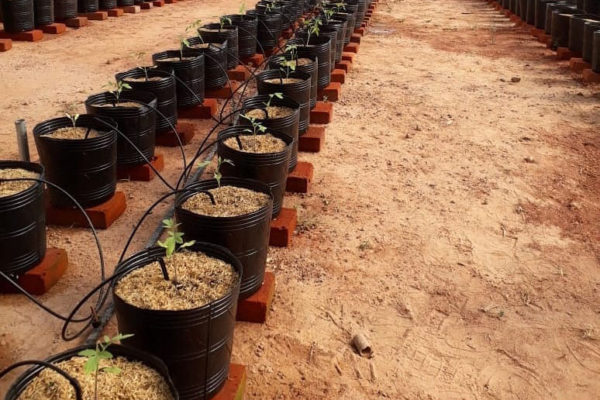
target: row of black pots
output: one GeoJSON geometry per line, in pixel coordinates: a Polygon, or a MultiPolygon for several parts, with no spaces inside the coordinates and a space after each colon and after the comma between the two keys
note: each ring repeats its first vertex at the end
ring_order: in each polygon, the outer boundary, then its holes
{"type": "Polygon", "coordinates": [[[583,60],[592,64],[592,69],[596,72],[600,72],[600,36],[596,39],[595,32],[600,31],[600,6],[596,6],[594,2],[581,2],[577,5],[562,1],[548,0],[528,0],[521,2],[503,2],[502,5],[517,13],[523,21],[534,25],[538,29],[543,29],[545,33],[551,35],[551,46],[554,50],[559,47],[565,47],[576,54],[581,56],[583,60]]]}
{"type": "Polygon", "coordinates": [[[43,26],[51,24],[57,21],[61,21],[76,17],[80,13],[86,13],[112,9],[118,6],[125,6],[134,5],[134,0],[9,0],[1,2],[1,13],[5,31],[9,33],[17,33],[31,30],[39,26],[43,26]]]}

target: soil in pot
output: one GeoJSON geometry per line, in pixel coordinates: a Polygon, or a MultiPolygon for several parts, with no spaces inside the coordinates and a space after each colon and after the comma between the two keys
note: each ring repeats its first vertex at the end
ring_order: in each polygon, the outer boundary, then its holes
{"type": "Polygon", "coordinates": [[[246,135],[239,135],[238,137],[242,145],[241,149],[238,142],[235,137],[228,138],[223,143],[230,148],[240,151],[250,153],[275,153],[284,151],[287,145],[284,141],[268,133],[263,135],[254,135],[250,134],[246,135]]]}
{"type": "Polygon", "coordinates": [[[155,262],[133,271],[120,279],[115,288],[115,294],[127,303],[142,309],[155,310],[167,310],[174,311],[196,309],[221,298],[232,291],[239,279],[239,275],[232,266],[219,258],[211,257],[201,252],[182,251],[174,254],[170,257],[163,258],[170,280],[165,280],[160,265],[155,262]]]}
{"type": "MultiPolygon", "coordinates": [[[[98,400],[133,399],[158,400],[170,400],[174,398],[166,381],[158,372],[141,362],[137,361],[131,361],[124,357],[117,356],[111,359],[102,360],[102,367],[113,367],[118,368],[122,371],[118,374],[102,371],[98,372],[98,400]]],[[[56,372],[46,368],[41,371],[28,385],[19,396],[17,400],[75,400],[74,389],[67,380],[56,372]]],[[[94,389],[95,383],[94,374],[86,374],[83,367],[88,358],[77,356],[54,364],[78,381],[81,387],[83,400],[94,400],[94,389]]]]}
{"type": "Polygon", "coordinates": [[[159,53],[153,54],[152,58],[155,65],[157,65],[158,69],[169,73],[173,73],[177,78],[176,87],[177,107],[190,107],[202,103],[204,99],[205,83],[205,58],[203,54],[195,55],[183,54],[178,50],[169,50],[159,53]]]}
{"type": "Polygon", "coordinates": [[[281,84],[283,85],[297,83],[304,81],[302,79],[294,78],[271,78],[273,79],[268,79],[264,80],[264,82],[274,84],[281,84]]]}
{"type": "Polygon", "coordinates": [[[71,140],[83,140],[87,138],[94,138],[99,136],[99,132],[95,130],[82,127],[63,127],[65,128],[60,128],[52,132],[47,134],[41,135],[41,137],[49,137],[54,139],[71,140]]]}
{"type": "Polygon", "coordinates": [[[282,106],[266,106],[268,107],[248,110],[244,115],[247,117],[259,119],[272,119],[281,118],[294,114],[295,110],[291,108],[282,106]]]}
{"type": "Polygon", "coordinates": [[[258,210],[265,206],[269,203],[270,198],[267,194],[236,186],[229,186],[225,185],[220,187],[207,190],[214,196],[215,204],[213,204],[209,196],[204,193],[198,193],[190,197],[182,204],[182,208],[196,214],[213,217],[231,217],[249,214],[258,210]]]}
{"type": "MultiPolygon", "coordinates": [[[[16,194],[25,190],[36,184],[36,181],[16,181],[4,182],[0,181],[0,197],[7,197],[16,194]]],[[[5,168],[0,170],[0,179],[6,179],[29,178],[35,179],[40,177],[40,174],[27,170],[19,168],[5,168]]]]}

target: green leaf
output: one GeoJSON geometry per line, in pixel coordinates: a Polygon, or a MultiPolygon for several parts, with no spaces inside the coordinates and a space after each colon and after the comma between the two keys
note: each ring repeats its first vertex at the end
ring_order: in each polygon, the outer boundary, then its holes
{"type": "Polygon", "coordinates": [[[111,341],[110,337],[106,335],[105,335],[103,339],[105,343],[110,343],[111,341]]]}
{"type": "Polygon", "coordinates": [[[175,249],[175,244],[174,240],[169,240],[167,244],[166,253],[168,257],[172,255],[174,253],[175,249]]]}
{"type": "Polygon", "coordinates": [[[210,160],[206,160],[202,162],[197,165],[199,168],[203,168],[209,165],[211,161],[210,160]]]}
{"type": "Polygon", "coordinates": [[[225,163],[229,164],[233,166],[235,166],[234,162],[232,160],[228,159],[221,160],[223,161],[221,162],[225,163]]]}
{"type": "Polygon", "coordinates": [[[122,83],[122,88],[127,89],[132,89],[132,88],[129,84],[125,83],[122,83]]]}
{"type": "Polygon", "coordinates": [[[97,369],[99,364],[99,361],[97,357],[92,357],[88,359],[84,365],[84,372],[87,374],[95,373],[97,369]]]}
{"type": "Polygon", "coordinates": [[[105,350],[100,352],[99,352],[97,356],[99,360],[106,359],[112,359],[113,357],[113,355],[109,352],[105,350]]]}
{"type": "Polygon", "coordinates": [[[184,243],[180,246],[180,248],[184,248],[192,246],[197,242],[195,240],[191,240],[193,241],[189,241],[184,243]]]}
{"type": "Polygon", "coordinates": [[[103,367],[101,370],[108,373],[116,375],[118,375],[121,373],[121,369],[117,367],[113,367],[109,366],[107,367],[103,367]]]}
{"type": "Polygon", "coordinates": [[[160,242],[162,241],[158,240],[157,243],[158,246],[166,249],[167,247],[166,243],[164,242],[160,242]]]}
{"type": "Polygon", "coordinates": [[[92,357],[96,355],[96,351],[92,349],[87,349],[79,352],[78,355],[84,357],[88,357],[86,358],[92,357]]]}
{"type": "Polygon", "coordinates": [[[278,98],[279,99],[283,99],[283,93],[277,92],[273,94],[275,95],[274,96],[278,98]]]}
{"type": "Polygon", "coordinates": [[[134,336],[134,334],[125,334],[119,333],[119,334],[115,336],[112,340],[114,343],[114,341],[118,341],[120,342],[126,339],[130,338],[134,336]]]}

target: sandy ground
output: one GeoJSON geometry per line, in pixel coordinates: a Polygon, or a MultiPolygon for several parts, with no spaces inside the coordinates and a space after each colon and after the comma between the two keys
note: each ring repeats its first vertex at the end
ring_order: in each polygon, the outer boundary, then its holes
{"type": "MultiPolygon", "coordinates": [[[[316,178],[310,194],[286,197],[286,207],[297,206],[301,219],[292,248],[271,250],[268,267],[277,275],[277,292],[268,323],[237,325],[233,359],[249,366],[248,399],[596,399],[600,390],[600,323],[598,255],[598,165],[600,141],[595,132],[599,117],[596,91],[574,79],[563,62],[554,62],[551,52],[482,2],[405,0],[380,5],[336,108],[334,122],[328,126],[325,150],[318,154],[302,154],[300,158],[315,164],[316,178]],[[348,344],[353,332],[363,331],[373,343],[373,359],[358,357],[348,344]]],[[[1,56],[2,90],[3,129],[1,157],[15,156],[11,123],[17,115],[34,122],[58,113],[64,106],[59,99],[82,100],[116,71],[135,64],[127,55],[156,42],[156,49],[166,48],[175,38],[196,4],[188,1],[159,11],[112,22],[111,30],[100,24],[39,45],[21,45],[1,56]]],[[[2,365],[13,359],[46,355],[68,346],[58,340],[57,325],[17,296],[1,296],[2,365]],[[44,335],[33,338],[33,328],[44,335]]],[[[50,229],[51,243],[67,247],[74,263],[64,280],[43,299],[56,308],[67,310],[75,297],[91,286],[98,267],[89,263],[94,251],[84,230],[50,229]]],[[[158,184],[123,183],[132,205],[125,218],[101,235],[109,263],[117,259],[122,237],[154,196],[165,191],[158,184]]],[[[209,2],[199,13],[210,16],[224,10],[209,2]]],[[[170,166],[166,174],[172,180],[178,167],[170,166]]],[[[143,245],[144,234],[135,244],[143,245]]]]}

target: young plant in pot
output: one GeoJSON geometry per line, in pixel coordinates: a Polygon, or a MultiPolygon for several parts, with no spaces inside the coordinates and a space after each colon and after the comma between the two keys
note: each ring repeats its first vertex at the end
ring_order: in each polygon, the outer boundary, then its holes
{"type": "Polygon", "coordinates": [[[283,133],[292,138],[291,151],[288,172],[294,170],[297,164],[299,125],[300,107],[297,102],[281,93],[277,92],[266,95],[258,95],[243,100],[242,107],[242,115],[248,118],[241,117],[236,120],[239,125],[251,126],[250,118],[271,130],[283,133]]]}
{"type": "Polygon", "coordinates": [[[158,111],[156,122],[156,133],[159,134],[171,131],[177,122],[177,104],[176,81],[174,76],[163,71],[159,71],[154,67],[140,66],[130,70],[116,74],[115,78],[119,82],[129,85],[135,91],[151,92],[156,98],[157,102],[156,107],[158,111]]]}
{"type": "Polygon", "coordinates": [[[297,37],[289,40],[287,45],[296,45],[297,49],[298,57],[309,57],[307,58],[315,57],[318,64],[317,69],[318,89],[322,89],[326,87],[330,84],[332,67],[331,58],[331,51],[335,52],[332,46],[332,42],[330,37],[322,36],[311,36],[310,39],[297,37]]]}
{"type": "Polygon", "coordinates": [[[230,69],[234,68],[239,64],[238,41],[238,27],[232,24],[231,20],[227,15],[219,18],[219,23],[212,23],[204,25],[198,29],[198,33],[204,41],[209,42],[223,43],[223,42],[227,41],[227,68],[230,69]]]}
{"type": "MultiPolygon", "coordinates": [[[[180,398],[171,379],[166,365],[159,359],[145,352],[132,348],[123,346],[115,343],[132,337],[132,335],[119,334],[111,338],[106,336],[94,346],[81,346],[56,355],[41,363],[36,361],[19,363],[15,365],[36,365],[16,379],[6,394],[5,400],[71,400],[80,399],[85,400],[122,399],[141,399],[176,400],[180,398]]],[[[3,375],[14,368],[10,367],[1,374],[3,375]]]]}
{"type": "MultiPolygon", "coordinates": [[[[283,133],[270,130],[254,117],[243,114],[239,118],[247,119],[250,125],[233,126],[221,131],[218,135],[219,140],[217,150],[218,157],[231,160],[232,164],[223,164],[222,169],[223,176],[228,176],[258,180],[266,184],[270,187],[273,197],[273,218],[277,217],[281,211],[289,167],[293,138],[283,133]]],[[[277,107],[267,105],[259,112],[263,112],[262,119],[268,119],[268,110],[280,109],[277,107]]]]}
{"type": "Polygon", "coordinates": [[[295,71],[295,63],[286,60],[280,69],[263,71],[256,76],[258,93],[265,94],[281,93],[297,102],[300,106],[299,133],[301,136],[308,129],[310,113],[311,76],[305,72],[295,71]]]}
{"type": "Polygon", "coordinates": [[[189,44],[188,40],[182,37],[180,40],[180,50],[169,50],[154,54],[152,57],[154,63],[159,70],[174,74],[177,79],[176,87],[177,101],[178,107],[191,107],[203,103],[205,87],[204,83],[205,71],[205,59],[203,54],[197,54],[191,55],[183,53],[189,44]]]}
{"type": "Polygon", "coordinates": [[[0,272],[9,275],[15,276],[25,272],[37,265],[44,258],[46,251],[46,239],[44,197],[44,185],[35,179],[44,179],[44,170],[42,166],[34,163],[18,161],[0,161],[0,272]]]}
{"type": "MultiPolygon", "coordinates": [[[[310,46],[315,44],[316,38],[329,38],[330,42],[329,63],[330,70],[334,70],[336,61],[341,61],[341,49],[338,54],[338,30],[330,26],[324,26],[321,17],[313,17],[312,19],[305,21],[305,24],[303,28],[296,31],[295,36],[303,40],[305,46],[310,46]]],[[[341,38],[343,41],[343,34],[341,38]]]]}
{"type": "Polygon", "coordinates": [[[242,3],[238,14],[234,14],[225,16],[228,20],[230,25],[237,26],[238,30],[238,57],[244,58],[253,56],[256,52],[258,27],[258,18],[254,15],[249,15],[245,13],[245,3],[242,3]]]}
{"type": "Polygon", "coordinates": [[[346,20],[341,20],[334,17],[335,13],[334,9],[323,9],[321,14],[324,22],[323,23],[322,30],[324,33],[331,32],[336,32],[336,43],[335,62],[340,62],[341,60],[343,50],[347,33],[347,24],[346,20]]]}
{"type": "MultiPolygon", "coordinates": [[[[182,53],[186,56],[204,56],[205,62],[205,88],[210,89],[215,89],[223,87],[228,82],[227,67],[227,41],[217,42],[205,41],[199,32],[197,36],[188,38],[182,53]]],[[[200,23],[200,19],[193,24],[189,27],[194,27],[200,23]]]]}
{"type": "MultiPolygon", "coordinates": [[[[156,118],[157,98],[152,92],[133,90],[129,83],[122,81],[117,81],[109,84],[109,91],[89,96],[85,103],[86,109],[89,114],[107,117],[115,121],[120,132],[117,142],[117,164],[123,166],[130,166],[142,164],[153,159],[155,148],[156,118]]],[[[147,80],[147,72],[145,72],[147,80]]]]}
{"type": "Polygon", "coordinates": [[[115,272],[120,275],[112,289],[119,329],[136,334],[127,342],[130,346],[150,353],[165,361],[181,400],[192,400],[210,398],[222,387],[227,378],[233,343],[233,333],[243,265],[226,248],[208,243],[183,240],[184,233],[179,230],[179,225],[170,219],[162,222],[168,236],[159,245],[141,251],[119,264],[115,272]]]}
{"type": "Polygon", "coordinates": [[[273,212],[273,198],[269,186],[262,182],[254,180],[229,177],[222,178],[220,170],[223,163],[228,164],[232,162],[218,157],[214,178],[193,183],[186,187],[187,191],[177,197],[175,204],[175,214],[189,238],[214,243],[228,249],[239,259],[243,266],[243,273],[240,292],[240,299],[246,298],[257,291],[261,286],[264,278],[270,231],[270,223],[273,212]]]}
{"type": "MultiPolygon", "coordinates": [[[[114,196],[116,186],[117,135],[115,121],[108,118],[89,114],[72,116],[67,114],[67,116],[48,120],[36,125],[33,130],[36,146],[41,162],[45,169],[48,181],[59,186],[67,192],[84,207],[91,207],[102,203],[114,196]]],[[[56,188],[48,187],[49,202],[55,207],[62,208],[73,208],[73,201],[56,188]]]]}
{"type": "Polygon", "coordinates": [[[279,69],[283,68],[290,63],[297,70],[310,74],[311,78],[310,103],[310,109],[313,109],[316,105],[318,93],[318,61],[316,56],[305,54],[302,58],[298,54],[298,45],[294,44],[288,44],[285,48],[285,53],[281,55],[277,55],[270,57],[269,66],[272,69],[279,69]]]}

